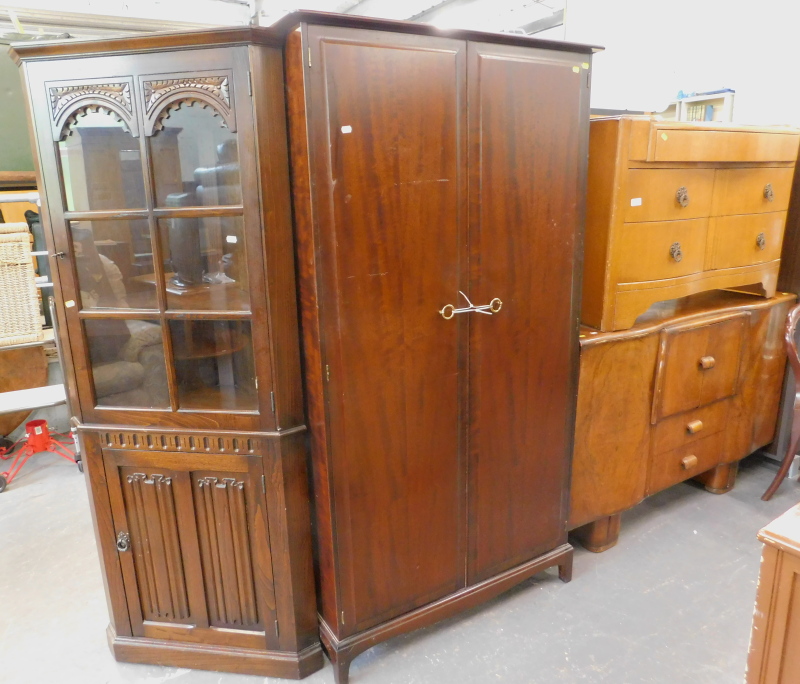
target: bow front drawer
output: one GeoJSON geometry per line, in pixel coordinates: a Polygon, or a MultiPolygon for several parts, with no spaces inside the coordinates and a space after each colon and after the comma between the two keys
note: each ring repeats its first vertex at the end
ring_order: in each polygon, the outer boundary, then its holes
{"type": "Polygon", "coordinates": [[[715,174],[711,215],[718,216],[786,211],[788,207],[794,172],[792,167],[766,168],[718,169],[715,174]]]}
{"type": "Polygon", "coordinates": [[[714,180],[714,169],[632,169],[629,174],[627,195],[629,199],[625,206],[625,222],[636,222],[666,220],[676,220],[707,217],[710,213],[714,180]]]}
{"type": "Polygon", "coordinates": [[[657,454],[687,445],[723,430],[728,417],[729,401],[718,401],[707,406],[663,419],[655,427],[652,451],[657,454]]]}
{"type": "Polygon", "coordinates": [[[651,494],[698,475],[714,467],[718,464],[724,448],[724,432],[718,432],[697,441],[666,452],[655,454],[651,457],[647,488],[647,495],[651,494]]]}
{"type": "Polygon", "coordinates": [[[655,126],[654,138],[649,147],[647,161],[668,162],[795,162],[798,154],[798,137],[795,131],[758,131],[685,129],[661,127],[655,126]]]}
{"type": "Polygon", "coordinates": [[[708,219],[691,219],[680,221],[629,223],[621,226],[618,241],[616,272],[618,282],[628,283],[667,279],[692,274],[702,271],[704,264],[708,224],[708,219]]]}
{"type": "Polygon", "coordinates": [[[712,246],[708,267],[715,269],[724,269],[772,261],[780,258],[783,235],[787,212],[783,211],[776,213],[728,216],[710,219],[711,242],[712,246]]]}

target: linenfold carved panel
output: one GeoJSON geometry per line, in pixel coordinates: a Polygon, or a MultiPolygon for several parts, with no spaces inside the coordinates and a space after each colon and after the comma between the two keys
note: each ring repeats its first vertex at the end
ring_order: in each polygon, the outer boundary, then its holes
{"type": "Polygon", "coordinates": [[[231,628],[254,628],[260,626],[255,593],[251,551],[247,520],[246,483],[233,477],[200,476],[194,478],[195,507],[209,622],[211,626],[231,628]]]}
{"type": "Polygon", "coordinates": [[[232,103],[231,92],[232,72],[224,70],[217,74],[211,75],[187,74],[172,74],[142,77],[141,82],[145,114],[145,135],[149,136],[163,128],[163,120],[169,116],[171,111],[185,104],[192,105],[196,104],[210,108],[222,118],[222,125],[227,126],[232,132],[236,132],[236,123],[232,103]]]}
{"type": "Polygon", "coordinates": [[[111,448],[150,451],[184,451],[191,452],[249,454],[260,453],[264,447],[258,438],[166,433],[142,433],[130,431],[108,431],[100,433],[100,438],[104,447],[111,448]]]}
{"type": "Polygon", "coordinates": [[[164,622],[180,622],[188,620],[190,616],[187,591],[176,512],[172,478],[161,474],[148,474],[124,469],[122,483],[142,612],[144,620],[164,622]]]}
{"type": "Polygon", "coordinates": [[[58,142],[70,134],[70,126],[79,115],[91,111],[105,111],[114,115],[134,137],[138,137],[138,128],[132,96],[132,78],[120,78],[103,81],[47,83],[49,101],[51,106],[53,139],[58,142]]]}

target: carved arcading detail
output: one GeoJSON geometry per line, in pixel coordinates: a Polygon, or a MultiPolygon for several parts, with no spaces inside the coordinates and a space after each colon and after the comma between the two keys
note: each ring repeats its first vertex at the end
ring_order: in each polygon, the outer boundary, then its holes
{"type": "Polygon", "coordinates": [[[59,141],[71,134],[71,127],[79,115],[94,111],[103,111],[113,114],[117,121],[122,122],[127,131],[134,137],[138,137],[138,127],[135,119],[132,98],[132,81],[117,81],[108,83],[86,84],[52,85],[47,88],[51,108],[54,140],[59,141]]]}
{"type": "Polygon", "coordinates": [[[161,78],[142,81],[146,124],[146,135],[150,135],[164,128],[164,120],[169,117],[170,113],[184,105],[193,106],[197,104],[205,108],[209,108],[222,119],[221,125],[228,127],[232,132],[236,132],[236,124],[232,106],[230,90],[231,73],[210,76],[190,76],[178,78],[161,78]]]}
{"type": "Polygon", "coordinates": [[[103,446],[107,448],[146,451],[164,451],[227,454],[246,454],[263,453],[263,446],[259,438],[158,433],[143,433],[122,431],[100,433],[103,446]]]}

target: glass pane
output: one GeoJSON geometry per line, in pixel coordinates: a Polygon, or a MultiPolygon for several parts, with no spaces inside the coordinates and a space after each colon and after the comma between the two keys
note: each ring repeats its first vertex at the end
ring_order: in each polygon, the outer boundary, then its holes
{"type": "Polygon", "coordinates": [[[160,221],[159,226],[165,263],[167,294],[168,309],[191,310],[245,311],[250,310],[246,256],[243,228],[243,219],[239,217],[207,217],[203,218],[174,218],[160,221]]]}
{"type": "Polygon", "coordinates": [[[153,258],[148,222],[144,219],[131,220],[99,221],[78,221],[69,223],[83,309],[96,309],[157,308],[153,258]]]}
{"type": "Polygon", "coordinates": [[[252,410],[257,408],[251,329],[249,321],[214,320],[169,320],[171,334],[180,408],[203,409],[252,410]]]}
{"type": "Polygon", "coordinates": [[[238,153],[236,135],[223,125],[221,118],[210,109],[184,105],[164,119],[164,127],[150,138],[150,144],[157,204],[161,207],[236,205],[241,203],[238,153]]]}
{"type": "Polygon", "coordinates": [[[114,115],[103,111],[97,111],[78,116],[76,123],[72,124],[67,138],[58,143],[67,209],[73,211],[100,210],[145,209],[145,198],[143,174],[138,140],[132,137],[114,115]]]}
{"type": "Polygon", "coordinates": [[[164,352],[161,334],[161,325],[158,321],[144,320],[93,319],[83,321],[88,345],[97,405],[104,406],[147,408],[170,408],[164,352]]]}

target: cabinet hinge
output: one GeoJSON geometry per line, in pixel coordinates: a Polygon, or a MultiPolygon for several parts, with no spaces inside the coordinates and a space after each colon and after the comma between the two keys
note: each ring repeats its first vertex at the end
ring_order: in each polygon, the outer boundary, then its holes
{"type": "Polygon", "coordinates": [[[277,618],[275,621],[275,632],[277,638],[279,635],[279,624],[277,618]]]}
{"type": "Polygon", "coordinates": [[[329,382],[330,380],[330,369],[329,365],[326,364],[325,368],[326,370],[326,381],[329,382]]]}
{"type": "Polygon", "coordinates": [[[266,482],[265,475],[262,474],[261,477],[262,491],[265,495],[266,493],[266,482]]]}
{"type": "Polygon", "coordinates": [[[310,45],[307,49],[308,65],[309,69],[311,66],[311,49],[310,45]]]}
{"type": "Polygon", "coordinates": [[[275,413],[276,412],[276,408],[274,392],[271,391],[270,394],[271,408],[273,413],[275,413]]]}
{"type": "Polygon", "coordinates": [[[253,93],[252,75],[252,71],[248,71],[248,91],[250,96],[252,97],[253,93]]]}

